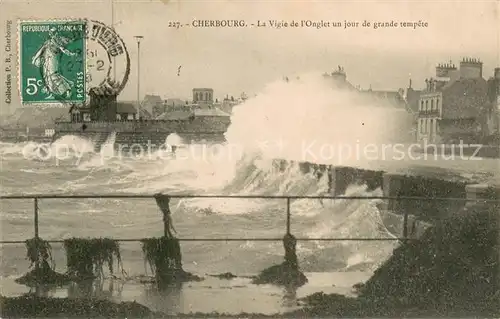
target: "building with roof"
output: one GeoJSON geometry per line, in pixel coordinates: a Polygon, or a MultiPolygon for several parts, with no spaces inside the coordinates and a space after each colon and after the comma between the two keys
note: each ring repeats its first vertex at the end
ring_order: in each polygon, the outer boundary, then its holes
{"type": "Polygon", "coordinates": [[[141,108],[139,112],[139,119],[142,120],[149,120],[153,119],[153,117],[151,113],[147,110],[141,108]]]}
{"type": "Polygon", "coordinates": [[[187,110],[175,110],[173,111],[169,111],[162,114],[155,118],[155,120],[178,121],[182,121],[190,119],[194,116],[194,112],[187,110]]]}
{"type": "Polygon", "coordinates": [[[133,120],[137,119],[137,110],[134,102],[117,102],[116,100],[117,94],[104,94],[98,89],[91,89],[89,93],[90,97],[90,100],[89,104],[79,105],[72,105],[69,110],[71,118],[70,121],[75,123],[86,122],[108,122],[129,120],[133,120]]]}
{"type": "MultiPolygon", "coordinates": [[[[127,110],[129,111],[127,116],[125,118],[123,115],[119,117],[117,115],[116,119],[119,120],[127,119],[128,117],[128,120],[135,119],[149,120],[153,118],[150,112],[146,109],[141,108],[138,113],[137,105],[137,101],[117,101],[117,108],[120,107],[122,111],[127,110]],[[132,118],[130,111],[132,111],[131,105],[132,106],[134,111],[134,115],[132,118]]],[[[122,114],[127,112],[121,112],[117,109],[117,114],[120,113],[122,114]]],[[[141,105],[143,105],[142,103],[141,101],[141,105]]]]}
{"type": "Polygon", "coordinates": [[[230,114],[227,113],[219,109],[214,109],[216,108],[212,109],[198,109],[194,110],[194,115],[197,117],[211,117],[215,118],[222,117],[230,117],[230,114]]]}
{"type": "Polygon", "coordinates": [[[226,97],[219,103],[218,107],[224,112],[230,114],[233,112],[233,108],[238,105],[244,102],[242,99],[234,99],[234,97],[232,95],[231,98],[226,97]]]}
{"type": "Polygon", "coordinates": [[[405,100],[408,112],[412,113],[413,114],[418,115],[419,109],[419,103],[421,92],[420,90],[415,90],[412,86],[412,80],[410,79],[408,88],[405,91],[403,95],[405,100]]]}
{"type": "Polygon", "coordinates": [[[339,89],[345,89],[353,91],[357,91],[358,89],[351,84],[347,79],[347,75],[343,67],[339,65],[336,70],[330,73],[325,73],[323,74],[323,78],[333,87],[339,89]]]}
{"type": "Polygon", "coordinates": [[[219,109],[214,108],[212,109],[205,109],[183,110],[179,110],[165,113],[156,118],[158,120],[186,120],[195,118],[225,118],[229,119],[231,115],[219,109]]]}
{"type": "Polygon", "coordinates": [[[427,140],[432,143],[448,143],[455,144],[461,141],[465,144],[478,143],[487,135],[487,126],[486,115],[488,107],[488,83],[483,77],[482,62],[477,59],[465,58],[460,63],[459,68],[452,64],[439,64],[436,68],[436,78],[426,79],[426,85],[425,90],[421,92],[418,104],[417,141],[427,140]]]}
{"type": "Polygon", "coordinates": [[[188,119],[192,116],[203,117],[212,116],[210,117],[219,116],[230,117],[229,112],[225,112],[219,109],[226,103],[220,103],[217,99],[214,103],[214,90],[210,88],[193,88],[192,92],[193,96],[193,100],[191,102],[176,98],[166,99],[161,106],[158,106],[153,109],[153,118],[156,120],[184,120],[188,119]]]}
{"type": "Polygon", "coordinates": [[[170,98],[163,100],[162,103],[157,103],[153,106],[151,116],[151,118],[156,119],[163,114],[167,112],[171,112],[181,110],[185,110],[190,109],[187,107],[188,103],[188,102],[184,100],[177,98],[170,98]]]}
{"type": "Polygon", "coordinates": [[[190,104],[188,102],[188,101],[177,98],[169,98],[164,100],[164,106],[165,106],[169,109],[175,110],[176,109],[185,109],[186,105],[190,104]]]}
{"type": "Polygon", "coordinates": [[[164,102],[162,98],[158,95],[148,95],[150,94],[146,95],[142,101],[141,104],[140,112],[141,111],[140,117],[144,119],[150,119],[154,118],[154,109],[162,106],[164,102]]]}
{"type": "Polygon", "coordinates": [[[230,114],[232,114],[233,110],[234,107],[245,102],[248,98],[248,97],[244,92],[240,95],[241,96],[236,98],[233,96],[226,95],[220,102],[217,98],[213,106],[213,108],[220,110],[225,113],[230,114]]]}
{"type": "Polygon", "coordinates": [[[485,142],[487,143],[499,145],[500,143],[500,69],[498,66],[494,71],[493,77],[488,80],[488,107],[486,111],[486,124],[488,132],[487,137],[485,142]]]}
{"type": "Polygon", "coordinates": [[[360,94],[364,97],[367,102],[372,103],[378,104],[386,106],[390,106],[403,109],[406,108],[406,102],[404,98],[404,92],[400,90],[395,91],[379,90],[372,90],[371,88],[367,90],[360,90],[360,94]]]}
{"type": "MultiPolygon", "coordinates": [[[[230,123],[230,115],[218,109],[210,103],[206,109],[195,103],[192,108],[183,101],[177,101],[172,104],[173,110],[166,112],[154,119],[138,117],[137,102],[118,102],[113,91],[103,91],[99,89],[90,89],[90,103],[82,105],[73,105],[70,109],[71,121],[56,121],[53,131],[45,132],[55,138],[63,135],[74,134],[87,137],[95,143],[96,151],[109,137],[114,136],[114,144],[126,148],[138,144],[154,149],[163,146],[168,135],[173,133],[178,134],[184,143],[205,142],[221,142],[225,139],[224,135],[230,123]]],[[[213,90],[203,90],[202,102],[211,102],[213,90]]],[[[158,106],[157,98],[152,98],[153,106],[158,106]]],[[[145,109],[141,111],[142,116],[150,112],[145,109]]],[[[169,104],[162,101],[162,105],[169,104]]]]}
{"type": "Polygon", "coordinates": [[[89,90],[90,102],[89,104],[78,105],[74,104],[69,108],[70,117],[70,121],[75,123],[97,121],[99,122],[112,121],[116,120],[116,101],[117,95],[112,92],[103,92],[104,88],[92,88],[89,90]]]}
{"type": "Polygon", "coordinates": [[[214,101],[213,99],[213,95],[214,91],[212,88],[193,88],[192,92],[193,98],[193,102],[194,104],[205,105],[212,105],[214,101]]]}
{"type": "MultiPolygon", "coordinates": [[[[116,120],[120,121],[127,120],[135,120],[137,117],[137,110],[135,106],[136,103],[130,102],[117,102],[116,105],[116,120]]],[[[145,113],[148,110],[144,110],[145,113]]],[[[142,109],[141,112],[142,114],[142,109]]]]}
{"type": "Polygon", "coordinates": [[[397,108],[407,108],[404,96],[404,90],[372,90],[371,86],[366,90],[362,90],[359,86],[357,87],[350,83],[347,79],[347,75],[343,67],[339,65],[337,69],[330,73],[324,73],[323,77],[327,82],[327,84],[333,88],[341,90],[347,90],[357,94],[357,101],[360,103],[364,103],[372,105],[391,106],[397,108]]]}

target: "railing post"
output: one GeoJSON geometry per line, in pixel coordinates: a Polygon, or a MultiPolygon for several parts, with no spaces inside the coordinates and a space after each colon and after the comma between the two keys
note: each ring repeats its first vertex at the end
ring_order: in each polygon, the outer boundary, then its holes
{"type": "Polygon", "coordinates": [[[290,199],[288,196],[287,200],[286,223],[286,234],[291,234],[291,220],[290,203],[290,199]]]}
{"type": "Polygon", "coordinates": [[[34,199],[34,230],[35,244],[36,254],[35,269],[37,269],[38,271],[40,264],[39,266],[38,254],[39,254],[38,250],[39,240],[38,242],[39,237],[39,233],[38,208],[38,199],[36,196],[34,199]]]}
{"type": "Polygon", "coordinates": [[[408,235],[408,212],[406,209],[404,212],[403,230],[403,238],[406,239],[407,239],[408,235]]]}
{"type": "Polygon", "coordinates": [[[34,200],[34,237],[38,239],[39,237],[39,232],[38,209],[38,198],[35,197],[34,200]]]}
{"type": "Polygon", "coordinates": [[[173,238],[173,232],[175,232],[171,218],[171,214],[169,206],[170,202],[170,198],[168,196],[160,194],[155,194],[155,199],[157,204],[161,211],[163,216],[164,232],[164,237],[167,238],[173,238]]]}

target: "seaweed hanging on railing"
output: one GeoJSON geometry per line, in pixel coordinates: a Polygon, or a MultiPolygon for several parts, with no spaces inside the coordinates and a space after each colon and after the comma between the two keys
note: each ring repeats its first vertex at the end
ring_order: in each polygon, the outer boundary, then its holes
{"type": "Polygon", "coordinates": [[[17,283],[26,285],[32,287],[45,284],[46,285],[62,285],[68,283],[70,279],[67,275],[58,273],[55,270],[55,262],[52,256],[52,249],[50,244],[46,241],[38,237],[33,238],[25,241],[27,252],[26,258],[31,261],[30,268],[33,269],[20,278],[16,279],[17,283]]]}
{"type": "Polygon", "coordinates": [[[182,268],[182,256],[180,252],[180,245],[177,239],[173,238],[159,237],[161,238],[146,238],[141,241],[142,246],[142,250],[144,254],[145,261],[149,266],[152,273],[158,281],[173,282],[177,271],[182,268]]]}
{"type": "Polygon", "coordinates": [[[52,249],[50,243],[37,237],[30,239],[26,240],[27,257],[31,261],[30,268],[34,266],[42,264],[42,268],[55,268],[55,262],[52,256],[52,249]],[[49,260],[51,264],[49,267],[49,260]]]}
{"type": "Polygon", "coordinates": [[[201,280],[201,278],[184,271],[182,267],[182,257],[180,244],[178,239],[174,237],[175,230],[172,223],[171,214],[169,206],[170,202],[170,198],[161,194],[155,194],[155,200],[163,215],[164,229],[164,236],[159,238],[146,238],[141,240],[142,248],[144,255],[145,263],[149,264],[151,270],[155,279],[156,284],[160,287],[167,286],[171,284],[194,280],[201,280]]]}
{"type": "Polygon", "coordinates": [[[73,276],[75,280],[98,279],[104,278],[104,267],[106,263],[109,271],[112,275],[114,272],[114,261],[116,259],[119,270],[124,274],[121,258],[119,243],[115,240],[107,238],[94,238],[90,239],[78,238],[73,238],[64,240],[64,247],[66,251],[67,263],[67,270],[69,275],[73,276]]]}
{"type": "Polygon", "coordinates": [[[179,283],[190,281],[199,281],[203,279],[199,277],[183,270],[182,265],[182,257],[180,245],[178,239],[174,238],[161,237],[159,238],[146,238],[141,240],[142,248],[144,255],[145,263],[149,265],[151,271],[154,277],[154,281],[160,288],[179,283]]]}
{"type": "Polygon", "coordinates": [[[283,237],[283,242],[285,253],[284,260],[281,264],[275,265],[263,270],[260,274],[253,279],[252,283],[257,284],[274,284],[291,288],[299,287],[308,282],[307,278],[299,269],[296,251],[296,239],[292,234],[288,233],[283,237]]]}

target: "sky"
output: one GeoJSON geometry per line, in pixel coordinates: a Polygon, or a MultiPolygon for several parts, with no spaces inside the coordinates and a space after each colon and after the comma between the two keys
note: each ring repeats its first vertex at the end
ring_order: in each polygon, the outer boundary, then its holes
{"type": "MultiPolygon", "coordinates": [[[[242,92],[253,96],[269,83],[286,76],[314,72],[332,71],[339,65],[343,66],[350,82],[363,88],[390,90],[407,87],[411,76],[413,88],[421,88],[426,78],[433,76],[436,64],[452,60],[457,64],[463,56],[480,58],[484,62],[483,75],[487,78],[493,74],[493,68],[500,65],[500,1],[252,1],[153,1],[97,0],[93,1],[19,0],[0,0],[0,34],[4,40],[7,20],[13,20],[15,26],[18,19],[83,18],[98,20],[110,25],[114,22],[115,29],[125,42],[131,61],[130,77],[119,98],[120,100],[137,100],[137,46],[133,36],[141,34],[140,94],[156,94],[166,98],[190,98],[192,87],[213,87],[215,97],[223,97],[227,94],[237,96],[242,92]],[[303,20],[344,22],[344,20],[361,22],[423,21],[428,23],[428,27],[415,29],[393,28],[312,28],[202,28],[186,27],[178,29],[168,27],[168,21],[190,24],[194,19],[243,19],[248,24],[271,20],[298,21],[303,20]]],[[[4,104],[5,86],[2,74],[0,96],[3,110],[12,110],[19,106],[16,78],[13,89],[13,102],[9,105],[4,104]]],[[[18,43],[15,28],[12,40],[18,43]]],[[[0,51],[4,55],[3,44],[0,51]]]]}

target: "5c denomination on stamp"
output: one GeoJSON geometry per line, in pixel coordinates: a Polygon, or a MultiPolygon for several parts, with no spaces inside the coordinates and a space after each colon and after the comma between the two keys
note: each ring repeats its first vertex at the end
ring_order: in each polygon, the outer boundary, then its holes
{"type": "Polygon", "coordinates": [[[86,19],[75,19],[60,21],[20,21],[19,26],[19,83],[22,103],[26,104],[33,103],[82,104],[89,101],[89,93],[92,88],[97,89],[108,94],[118,95],[123,89],[127,82],[130,71],[130,59],[125,44],[112,28],[100,22],[86,19]]]}
{"type": "Polygon", "coordinates": [[[20,94],[22,103],[47,103],[64,101],[69,102],[84,102],[86,98],[86,22],[82,20],[68,20],[66,21],[20,21],[19,26],[19,68],[20,94]]]}

